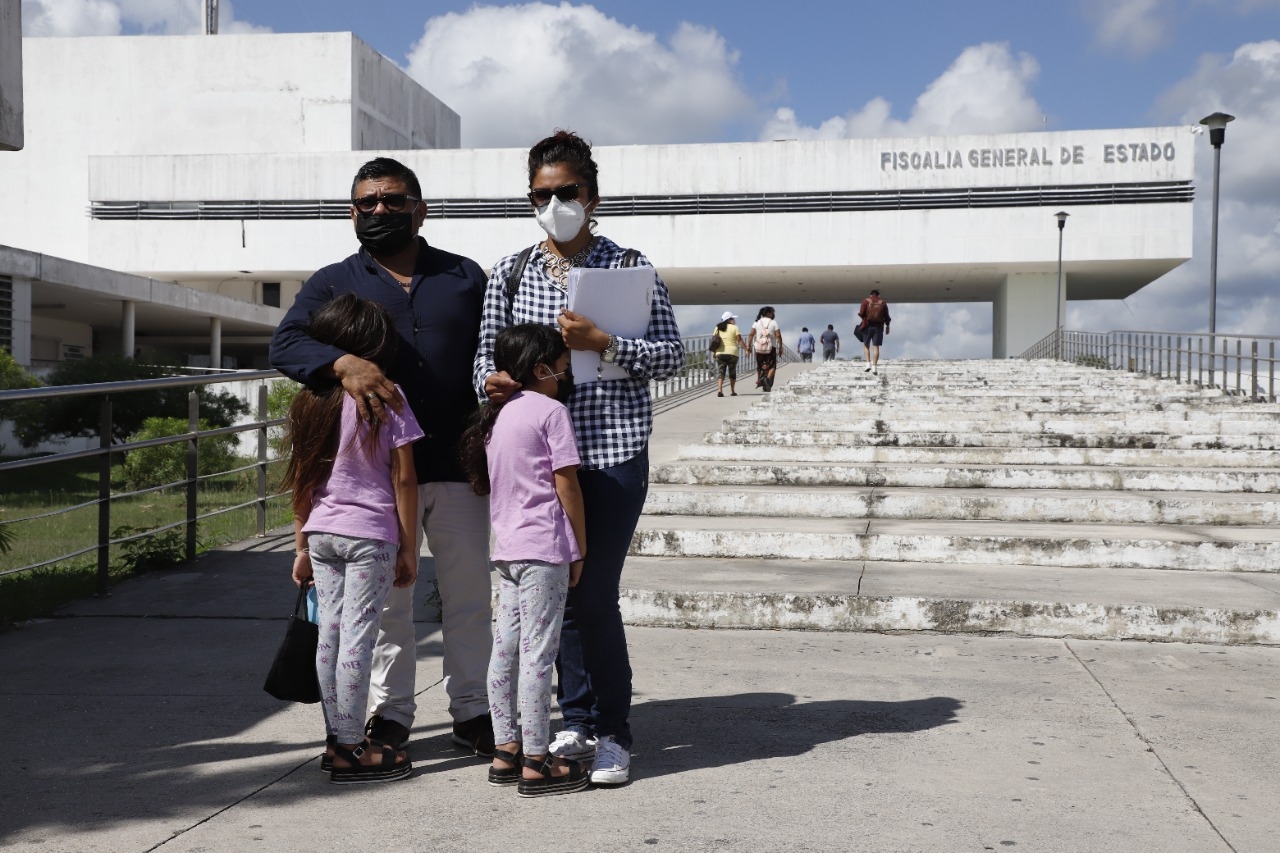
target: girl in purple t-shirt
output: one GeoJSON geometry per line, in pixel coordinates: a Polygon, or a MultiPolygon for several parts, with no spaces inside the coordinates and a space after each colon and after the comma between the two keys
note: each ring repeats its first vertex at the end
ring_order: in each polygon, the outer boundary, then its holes
{"type": "Polygon", "coordinates": [[[589,785],[588,767],[549,755],[551,685],[568,587],[577,585],[586,551],[584,509],[577,478],[580,461],[569,412],[564,405],[573,389],[569,366],[570,354],[555,327],[533,323],[507,327],[497,334],[494,346],[494,365],[520,383],[521,388],[504,403],[489,403],[463,437],[462,456],[475,493],[489,494],[495,543],[492,556],[499,579],[499,600],[488,679],[488,691],[496,748],[487,779],[494,785],[516,784],[519,796],[531,797],[579,791],[589,785]]]}
{"type": "MultiPolygon", "coordinates": [[[[335,382],[300,390],[287,417],[292,450],[283,487],[292,488],[296,553],[292,577],[300,586],[313,579],[319,602],[319,638],[316,663],[327,735],[322,768],[330,768],[330,781],[339,784],[391,781],[408,777],[413,767],[405,753],[366,738],[362,729],[370,681],[372,651],[379,631],[382,609],[391,587],[404,588],[415,582],[418,559],[416,551],[417,481],[411,444],[424,435],[409,408],[380,407],[367,422],[360,420],[354,400],[335,382]]],[[[309,329],[310,337],[390,369],[398,340],[393,321],[385,307],[351,294],[341,295],[312,314],[309,329]]]]}

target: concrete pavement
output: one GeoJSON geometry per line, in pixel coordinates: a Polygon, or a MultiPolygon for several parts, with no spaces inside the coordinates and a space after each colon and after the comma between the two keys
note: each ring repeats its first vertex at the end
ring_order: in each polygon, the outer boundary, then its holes
{"type": "Polygon", "coordinates": [[[11,735],[9,757],[0,767],[0,847],[36,851],[412,850],[417,851],[567,850],[1058,851],[1266,851],[1274,848],[1280,790],[1275,722],[1280,703],[1280,648],[959,636],[630,628],[636,690],[634,780],[627,787],[527,802],[485,784],[484,764],[453,749],[440,674],[438,624],[419,623],[419,713],[410,750],[417,769],[409,781],[352,790],[329,785],[317,770],[323,730],[318,708],[279,703],[259,689],[292,602],[287,538],[258,543],[256,551],[219,550],[183,568],[126,583],[109,599],[77,603],[64,616],[0,636],[0,718],[11,735]]]}
{"type": "MultiPolygon", "coordinates": [[[[633,782],[626,787],[530,801],[485,784],[484,763],[453,749],[442,684],[438,625],[418,619],[419,710],[410,747],[416,770],[410,781],[351,789],[329,785],[317,767],[324,729],[318,708],[277,702],[260,689],[295,595],[288,579],[291,539],[277,536],[206,554],[193,563],[122,584],[108,599],[79,601],[54,618],[0,636],[0,723],[9,734],[7,760],[0,764],[0,849],[20,851],[399,851],[590,850],[757,851],[1267,851],[1275,849],[1279,780],[1280,647],[964,635],[629,627],[635,678],[633,782]]],[[[719,567],[637,557],[623,580],[640,594],[696,589],[715,572],[760,595],[845,589],[854,596],[910,588],[925,596],[950,589],[925,568],[865,563],[856,581],[834,561],[719,561],[719,567]]],[[[702,397],[661,416],[651,451],[654,464],[674,460],[676,446],[700,440],[724,410],[746,408],[753,396],[742,390],[738,398],[702,397]]],[[[1050,579],[1015,566],[973,567],[985,592],[1019,599],[1059,583],[1058,597],[1069,602],[1095,577],[1078,568],[1050,579]]],[[[1171,596],[1209,594],[1192,587],[1166,593],[1155,570],[1098,569],[1097,573],[1171,596]]],[[[1226,586],[1212,593],[1227,599],[1244,594],[1226,586]]]]}

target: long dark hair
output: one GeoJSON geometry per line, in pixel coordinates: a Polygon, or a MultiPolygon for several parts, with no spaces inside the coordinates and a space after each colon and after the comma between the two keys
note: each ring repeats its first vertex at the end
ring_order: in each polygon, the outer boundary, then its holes
{"type": "Polygon", "coordinates": [[[726,319],[719,322],[716,327],[719,332],[723,332],[726,331],[730,321],[726,319]]]}
{"type": "MultiPolygon", "coordinates": [[[[504,328],[496,336],[494,347],[494,366],[497,371],[506,373],[524,387],[538,380],[533,371],[539,363],[551,367],[567,348],[559,331],[549,324],[525,323],[504,328]]],[[[504,403],[488,403],[474,414],[460,441],[460,454],[462,465],[475,494],[482,496],[489,494],[491,489],[487,465],[486,445],[504,403]]]]}
{"type": "MultiPolygon", "coordinates": [[[[295,513],[310,506],[312,492],[327,481],[338,453],[344,392],[340,383],[334,379],[306,386],[296,396],[289,410],[287,429],[292,451],[284,477],[283,489],[293,489],[293,502],[295,513]]],[[[312,339],[338,348],[376,364],[385,372],[390,368],[398,348],[398,339],[392,317],[385,307],[347,292],[325,304],[311,315],[307,333],[312,339]]],[[[375,412],[366,427],[357,429],[357,435],[364,432],[359,445],[368,454],[376,444],[381,422],[375,412]]]]}
{"type": "Polygon", "coordinates": [[[773,306],[763,306],[758,312],[756,319],[756,321],[767,315],[772,317],[775,313],[773,306]]]}

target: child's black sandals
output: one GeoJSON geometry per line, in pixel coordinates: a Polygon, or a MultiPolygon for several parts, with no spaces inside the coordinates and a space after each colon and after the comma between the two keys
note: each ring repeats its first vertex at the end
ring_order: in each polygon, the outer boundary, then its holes
{"type": "Polygon", "coordinates": [[[589,771],[584,764],[574,761],[567,762],[569,774],[557,776],[553,774],[554,757],[550,755],[542,759],[523,758],[523,766],[539,773],[541,778],[535,779],[521,778],[518,784],[517,794],[522,797],[535,797],[570,793],[585,789],[589,783],[589,771]]]}

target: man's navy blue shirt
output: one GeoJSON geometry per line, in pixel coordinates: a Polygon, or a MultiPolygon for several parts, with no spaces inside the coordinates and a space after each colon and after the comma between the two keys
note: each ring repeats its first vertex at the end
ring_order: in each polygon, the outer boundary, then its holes
{"type": "Polygon", "coordinates": [[[345,351],[315,341],[305,333],[311,313],[335,297],[348,291],[388,307],[401,339],[397,360],[386,375],[400,386],[425,436],[413,446],[418,482],[466,481],[458,455],[459,438],[478,402],[470,381],[488,277],[473,260],[429,246],[422,238],[411,285],[407,290],[364,250],[316,272],[305,283],[272,339],[269,356],[272,367],[306,385],[333,381],[324,373],[345,351]]]}

